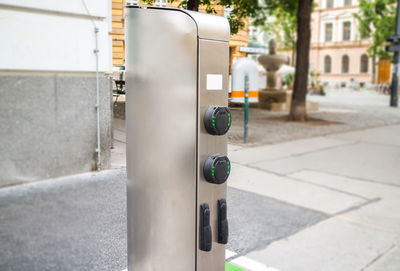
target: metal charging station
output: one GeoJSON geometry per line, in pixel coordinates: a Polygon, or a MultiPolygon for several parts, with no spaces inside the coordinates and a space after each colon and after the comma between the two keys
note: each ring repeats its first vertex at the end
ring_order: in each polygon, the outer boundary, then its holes
{"type": "Polygon", "coordinates": [[[128,224],[128,271],[172,270],[177,271],[225,271],[225,245],[228,240],[228,228],[226,194],[226,181],[230,173],[231,167],[227,154],[227,133],[231,124],[231,116],[228,107],[228,77],[230,29],[228,21],[223,17],[176,9],[149,7],[128,7],[126,11],[126,77],[127,169],[128,181],[127,188],[128,204],[127,208],[128,224]]]}

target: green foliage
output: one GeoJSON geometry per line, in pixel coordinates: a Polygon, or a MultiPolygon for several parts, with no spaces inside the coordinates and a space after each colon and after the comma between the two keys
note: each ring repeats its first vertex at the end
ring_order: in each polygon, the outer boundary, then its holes
{"type": "Polygon", "coordinates": [[[320,72],[319,72],[315,70],[311,70],[310,73],[311,78],[312,82],[312,84],[311,82],[313,88],[318,86],[321,83],[319,79],[320,75],[320,72]]]}
{"type": "Polygon", "coordinates": [[[289,90],[290,87],[291,88],[294,81],[295,74],[293,73],[289,73],[285,75],[282,80],[283,84],[287,86],[289,90]]]}
{"type": "Polygon", "coordinates": [[[273,21],[268,21],[263,25],[263,29],[268,35],[276,37],[276,40],[279,45],[279,47],[285,50],[295,50],[296,48],[297,19],[296,13],[297,9],[297,6],[292,7],[292,9],[286,9],[284,5],[274,7],[276,8],[270,13],[274,19],[273,21]]]}
{"type": "MultiPolygon", "coordinates": [[[[268,34],[275,37],[280,48],[285,50],[289,50],[296,51],[297,39],[297,20],[298,0],[271,0],[267,6],[269,7],[267,14],[275,20],[265,21],[261,24],[264,31],[268,34]]],[[[313,4],[313,8],[317,5],[313,4]]]]}
{"type": "MultiPolygon", "coordinates": [[[[199,0],[199,5],[200,5],[204,6],[207,13],[212,14],[216,14],[216,11],[210,0],[199,0]]],[[[180,2],[179,7],[186,9],[187,9],[188,4],[188,0],[183,0],[181,1],[180,2]]],[[[168,0],[169,3],[171,3],[175,1],[176,0],[168,0]]],[[[146,1],[148,0],[144,0],[146,1]]]]}
{"type": "Polygon", "coordinates": [[[313,92],[316,94],[323,95],[325,95],[324,87],[321,83],[320,78],[319,80],[321,73],[315,70],[313,70],[309,72],[311,73],[310,74],[312,82],[311,83],[313,92]]]}
{"type": "Polygon", "coordinates": [[[265,7],[262,6],[262,2],[257,0],[220,0],[215,2],[222,6],[226,8],[231,8],[230,14],[227,18],[230,24],[231,28],[231,34],[236,34],[244,25],[243,19],[250,17],[257,21],[266,21],[266,16],[264,11],[265,7]]]}
{"type": "Polygon", "coordinates": [[[360,38],[364,39],[368,38],[372,40],[372,44],[368,47],[367,52],[370,57],[375,59],[389,57],[389,53],[385,52],[386,38],[387,36],[395,35],[396,15],[396,0],[360,0],[359,5],[360,11],[354,14],[355,18],[357,18],[359,25],[360,38]]]}

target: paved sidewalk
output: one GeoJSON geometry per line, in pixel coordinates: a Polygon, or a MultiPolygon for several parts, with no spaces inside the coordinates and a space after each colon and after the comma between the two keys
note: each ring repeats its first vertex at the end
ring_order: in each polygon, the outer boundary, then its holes
{"type": "Polygon", "coordinates": [[[360,131],[302,140],[255,148],[243,148],[229,153],[232,164],[232,176],[229,183],[230,187],[276,199],[280,201],[325,213],[329,217],[317,223],[284,239],[278,240],[260,249],[247,254],[249,258],[257,260],[281,270],[400,270],[400,139],[400,125],[396,125],[360,131]]]}
{"type": "MultiPolygon", "coordinates": [[[[400,124],[357,131],[304,139],[259,147],[246,147],[229,145],[229,156],[232,162],[232,172],[228,182],[231,191],[249,192],[251,196],[247,199],[243,197],[246,206],[241,206],[240,209],[257,210],[261,216],[275,215],[278,222],[283,216],[280,212],[268,213],[273,207],[266,203],[267,208],[260,210],[250,199],[256,195],[268,200],[273,199],[286,204],[285,209],[295,206],[311,211],[316,211],[325,218],[319,218],[315,225],[309,217],[310,224],[293,234],[289,233],[270,239],[268,228],[280,228],[266,221],[255,221],[254,217],[243,217],[238,229],[232,229],[233,239],[227,247],[237,253],[232,259],[244,255],[280,270],[400,270],[400,193],[400,124]],[[261,223],[249,232],[239,231],[242,224],[252,224],[261,223]],[[245,241],[240,245],[234,245],[239,238],[245,241]],[[254,236],[259,241],[253,244],[250,236],[254,236]]],[[[122,129],[119,138],[122,147],[125,140],[122,129]]],[[[231,192],[230,196],[234,198],[236,193],[231,192]]],[[[124,157],[119,153],[119,158],[124,157]]]]}
{"type": "MultiPolygon", "coordinates": [[[[235,262],[246,257],[279,270],[299,271],[320,270],[390,270],[400,270],[400,124],[369,129],[328,135],[256,147],[229,145],[228,150],[232,165],[232,171],[228,181],[228,217],[230,225],[230,238],[227,247],[230,251],[228,261],[235,262]]],[[[0,270],[122,270],[126,268],[126,214],[125,123],[116,119],[114,129],[113,169],[97,173],[89,173],[0,189],[0,270]]]]}

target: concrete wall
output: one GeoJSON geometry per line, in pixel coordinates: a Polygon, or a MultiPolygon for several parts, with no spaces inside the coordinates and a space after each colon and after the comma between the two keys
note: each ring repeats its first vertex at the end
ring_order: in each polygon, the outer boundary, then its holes
{"type": "Polygon", "coordinates": [[[95,39],[94,26],[98,28],[100,100],[100,128],[102,159],[100,168],[110,168],[112,104],[111,73],[111,38],[108,34],[111,28],[111,0],[72,0],[68,1],[56,0],[0,0],[0,11],[2,40],[0,47],[0,186],[10,185],[90,171],[96,168],[97,127],[96,108],[96,75],[95,39]],[[84,1],[89,11],[84,6],[84,1]]]}
{"type": "MultiPolygon", "coordinates": [[[[0,172],[0,186],[32,181],[77,173],[90,171],[96,168],[96,158],[95,151],[97,142],[95,101],[96,97],[95,87],[96,83],[94,74],[80,74],[46,73],[41,74],[1,73],[0,78],[0,172]]],[[[111,80],[103,75],[100,79],[100,117],[102,156],[102,168],[110,168],[111,128],[111,80]]]]}

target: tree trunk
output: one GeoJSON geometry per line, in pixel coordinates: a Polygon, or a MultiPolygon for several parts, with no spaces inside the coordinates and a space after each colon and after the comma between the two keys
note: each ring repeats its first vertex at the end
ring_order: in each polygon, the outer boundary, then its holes
{"type": "Polygon", "coordinates": [[[187,5],[187,10],[198,11],[199,5],[199,0],[188,0],[187,5]]]}
{"type": "Polygon", "coordinates": [[[296,61],[295,63],[296,59],[296,47],[295,49],[296,43],[294,43],[292,49],[292,53],[291,66],[293,66],[294,68],[296,61]]]}
{"type": "Polygon", "coordinates": [[[376,59],[374,56],[372,59],[372,81],[371,79],[372,84],[375,84],[376,82],[376,59]]]}
{"type": "Polygon", "coordinates": [[[301,0],[299,3],[297,17],[297,50],[295,79],[290,112],[290,119],[294,121],[307,121],[306,100],[309,65],[309,55],[311,32],[311,25],[310,27],[312,6],[313,0],[301,0]]]}

